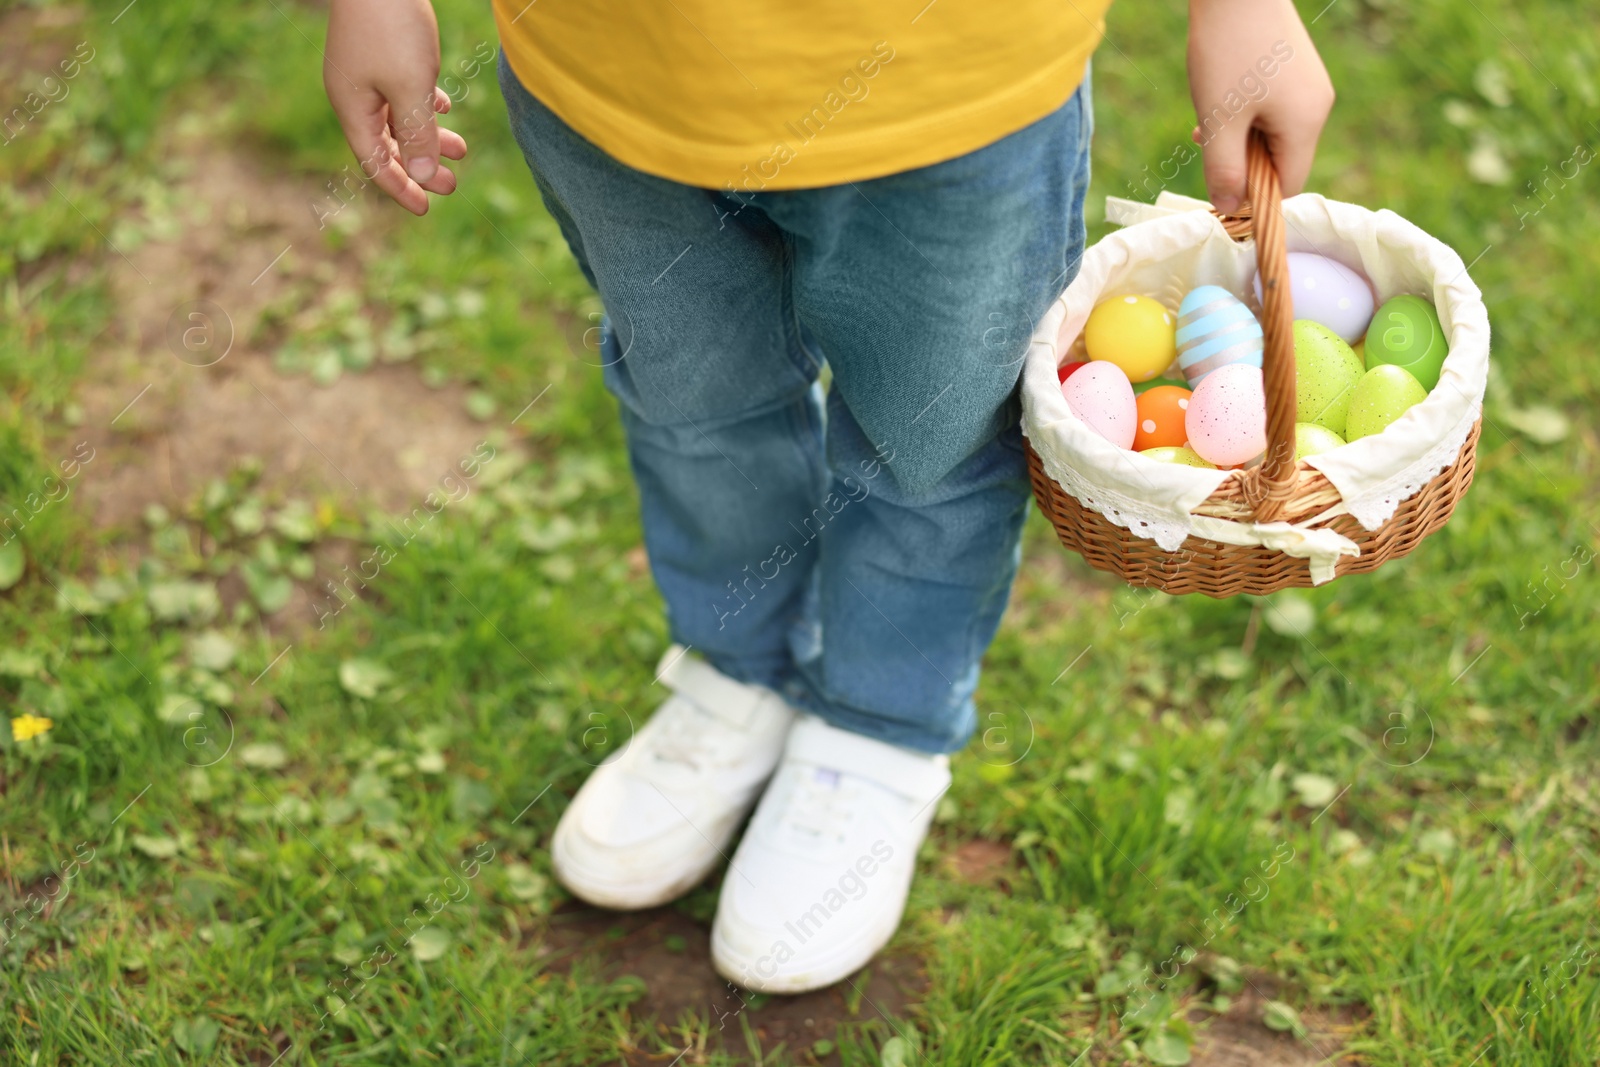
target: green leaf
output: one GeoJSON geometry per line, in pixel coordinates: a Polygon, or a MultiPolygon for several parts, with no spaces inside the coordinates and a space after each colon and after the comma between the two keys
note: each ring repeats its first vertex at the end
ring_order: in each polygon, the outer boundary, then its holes
{"type": "Polygon", "coordinates": [[[1266,1001],[1263,1022],[1268,1028],[1280,1032],[1292,1032],[1297,1036],[1304,1036],[1306,1030],[1296,1010],[1285,1002],[1274,1000],[1266,1001]]]}
{"type": "Polygon", "coordinates": [[[1191,1059],[1189,1043],[1180,1036],[1167,1030],[1160,1030],[1149,1035],[1140,1046],[1140,1050],[1147,1059],[1162,1067],[1180,1067],[1189,1063],[1191,1059]]]}
{"type": "Polygon", "coordinates": [[[410,945],[414,958],[420,962],[427,962],[440,958],[450,946],[451,938],[449,932],[436,926],[431,925],[422,928],[410,939],[410,945]]]}
{"type": "Polygon", "coordinates": [[[136,833],[131,836],[131,842],[136,849],[153,858],[162,859],[171,858],[177,855],[180,849],[179,840],[166,835],[145,835],[136,833]]]}
{"type": "Polygon", "coordinates": [[[903,1036],[897,1035],[891,1037],[885,1042],[880,1051],[880,1061],[881,1067],[906,1067],[910,1063],[913,1052],[911,1045],[903,1036]]]}
{"type": "Polygon", "coordinates": [[[1163,1025],[1174,1010],[1174,1003],[1170,995],[1164,992],[1154,992],[1147,995],[1130,997],[1130,1010],[1124,1014],[1123,1021],[1131,1029],[1147,1030],[1159,1028],[1163,1025]]]}
{"type": "Polygon", "coordinates": [[[482,783],[462,775],[456,775],[452,777],[450,802],[452,817],[456,822],[473,823],[488,813],[493,804],[494,796],[491,790],[482,783]]]}
{"type": "Polygon", "coordinates": [[[520,521],[515,528],[516,537],[522,544],[536,552],[550,552],[570,542],[578,536],[578,528],[570,518],[563,514],[556,514],[543,523],[530,518],[520,521]]]}
{"type": "Polygon", "coordinates": [[[172,1031],[173,1038],[178,1047],[191,1056],[198,1058],[206,1055],[212,1050],[220,1034],[220,1025],[204,1014],[181,1019],[174,1023],[172,1031]]]}
{"type": "Polygon", "coordinates": [[[215,630],[206,630],[192,637],[188,643],[188,651],[190,660],[193,665],[215,673],[220,673],[228,669],[234,661],[237,649],[233,641],[223,634],[215,630]]]}
{"type": "Polygon", "coordinates": [[[1571,425],[1564,413],[1552,407],[1539,405],[1523,408],[1508,407],[1501,412],[1501,420],[1526,437],[1538,444],[1547,445],[1558,443],[1570,434],[1571,425]]]}
{"type": "Polygon", "coordinates": [[[1244,980],[1241,967],[1237,961],[1230,956],[1202,956],[1200,963],[1201,970],[1214,981],[1220,992],[1226,994],[1237,993],[1243,988],[1244,980]]]}
{"type": "Polygon", "coordinates": [[[1201,662],[1203,672],[1224,680],[1235,681],[1243,678],[1249,671],[1251,664],[1250,658],[1241,651],[1233,648],[1223,648],[1201,662]]]}
{"type": "Polygon", "coordinates": [[[42,655],[34,651],[11,648],[0,649],[0,675],[17,678],[37,678],[44,672],[45,664],[42,655]]]}
{"type": "Polygon", "coordinates": [[[1273,595],[1263,601],[1264,620],[1268,629],[1282,636],[1295,637],[1304,637],[1310,634],[1315,628],[1317,614],[1314,605],[1304,597],[1291,592],[1286,592],[1273,595]]]}
{"type": "Polygon", "coordinates": [[[153,614],[161,621],[174,622],[206,622],[215,617],[222,606],[214,584],[195,581],[163,581],[150,584],[146,592],[146,599],[153,614]]]}
{"type": "Polygon", "coordinates": [[[548,880],[526,863],[511,863],[507,869],[507,886],[513,897],[524,902],[540,901],[545,898],[548,888],[548,880]]]}
{"type": "Polygon", "coordinates": [[[1195,796],[1194,790],[1190,787],[1177,787],[1167,794],[1164,801],[1164,820],[1169,826],[1184,827],[1191,823],[1195,796]]]}
{"type": "Polygon", "coordinates": [[[73,612],[84,615],[92,615],[103,614],[107,609],[107,605],[93,594],[85,584],[75,579],[64,579],[57,585],[56,606],[57,610],[73,612]]]}
{"type": "Polygon", "coordinates": [[[274,572],[256,561],[247,561],[240,566],[240,573],[252,597],[264,614],[273,614],[286,607],[293,595],[293,583],[288,577],[274,572]]]}
{"type": "Polygon", "coordinates": [[[570,556],[562,555],[553,555],[548,557],[539,564],[538,570],[546,577],[558,584],[565,584],[571,581],[577,575],[577,565],[570,556]]]}
{"type": "Polygon", "coordinates": [[[171,692],[163,695],[157,707],[157,716],[160,721],[169,725],[179,725],[198,721],[204,709],[198,699],[186,693],[171,692]]]}
{"type": "Polygon", "coordinates": [[[256,742],[243,746],[239,751],[239,758],[248,766],[271,770],[283,767],[287,762],[287,753],[281,745],[274,742],[256,742]]]}
{"type": "Polygon", "coordinates": [[[383,665],[371,660],[358,658],[344,661],[339,667],[339,679],[342,687],[352,695],[364,699],[374,699],[381,690],[392,682],[394,678],[393,672],[383,665]]]}
{"type": "Polygon", "coordinates": [[[234,507],[229,516],[230,522],[235,532],[243,537],[254,536],[266,528],[266,516],[259,499],[251,497],[234,507]]]}
{"type": "Polygon", "coordinates": [[[26,562],[21,540],[14,538],[0,546],[0,590],[9,589],[18,583],[25,570],[26,562]]]}
{"type": "Polygon", "coordinates": [[[1322,808],[1331,803],[1337,794],[1339,787],[1335,780],[1324,775],[1313,773],[1302,773],[1294,776],[1291,781],[1291,786],[1304,806],[1312,808],[1322,808]]]}
{"type": "Polygon", "coordinates": [[[1450,830],[1441,828],[1426,831],[1419,836],[1417,843],[1418,851],[1444,861],[1456,850],[1456,838],[1450,830]]]}
{"type": "Polygon", "coordinates": [[[314,513],[309,504],[301,500],[294,500],[287,503],[273,515],[272,526],[280,534],[290,540],[307,545],[316,539],[317,529],[314,513]]]}
{"type": "Polygon", "coordinates": [[[479,390],[475,390],[468,393],[465,400],[465,404],[468,414],[477,421],[486,422],[493,418],[498,408],[494,397],[487,393],[479,390]]]}

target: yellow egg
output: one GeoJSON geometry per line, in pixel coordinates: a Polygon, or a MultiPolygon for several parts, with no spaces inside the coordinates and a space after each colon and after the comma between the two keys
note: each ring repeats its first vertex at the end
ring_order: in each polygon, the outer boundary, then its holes
{"type": "Polygon", "coordinates": [[[1122,369],[1132,383],[1151,380],[1167,369],[1176,357],[1176,322],[1174,314],[1159,302],[1149,297],[1129,295],[1103,300],[1091,313],[1083,331],[1089,359],[1109,362],[1122,369]]]}
{"type": "Polygon", "coordinates": [[[1158,461],[1200,468],[1216,469],[1216,465],[1205,460],[1187,446],[1163,446],[1142,450],[1141,454],[1158,461]]]}

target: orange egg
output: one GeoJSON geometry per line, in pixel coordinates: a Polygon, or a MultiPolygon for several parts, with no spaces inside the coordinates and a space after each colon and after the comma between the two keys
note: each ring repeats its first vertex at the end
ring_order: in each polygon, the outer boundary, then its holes
{"type": "Polygon", "coordinates": [[[1140,451],[1151,448],[1183,446],[1187,441],[1186,412],[1192,392],[1180,386],[1159,386],[1146,391],[1137,397],[1137,426],[1133,449],[1140,451]]]}

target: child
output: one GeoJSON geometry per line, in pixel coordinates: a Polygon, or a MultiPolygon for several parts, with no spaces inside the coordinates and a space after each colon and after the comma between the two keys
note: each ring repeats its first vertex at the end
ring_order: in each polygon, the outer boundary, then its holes
{"type": "MultiPolygon", "coordinates": [[[[513,129],[546,204],[607,309],[603,373],[626,430],[649,556],[676,642],[657,669],[671,695],[622,752],[603,764],[578,791],[552,838],[553,869],[572,893],[599,906],[636,910],[671,901],[728,858],[712,939],[713,962],[724,976],[756,991],[794,993],[831,984],[863,966],[892,936],[903,910],[920,845],[949,778],[947,756],[969,740],[979,665],[1008,599],[1029,499],[1015,390],[1031,326],[1077,272],[1092,123],[1087,67],[1109,0],[779,3],[775,0],[496,0],[503,88],[513,129]],[[731,858],[732,839],[753,806],[756,811],[731,858]]],[[[1247,131],[1266,132],[1288,196],[1302,187],[1334,92],[1291,0],[1190,0],[1189,75],[1210,198],[1225,212],[1243,199],[1247,131]]],[[[450,102],[435,86],[441,56],[429,0],[332,0],[324,80],[351,146],[379,186],[416,215],[457,183],[440,159],[462,159],[464,140],[433,122],[450,102]]]]}

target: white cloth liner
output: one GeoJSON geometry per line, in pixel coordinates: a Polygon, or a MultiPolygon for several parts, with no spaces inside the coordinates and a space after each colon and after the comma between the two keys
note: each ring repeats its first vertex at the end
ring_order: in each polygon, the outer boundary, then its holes
{"type": "Polygon", "coordinates": [[[1075,417],[1061,394],[1056,373],[1096,303],[1119,294],[1150,295],[1174,310],[1190,288],[1209,283],[1226,287],[1259,313],[1254,293],[1255,244],[1232,240],[1204,202],[1163,191],[1153,205],[1108,197],[1106,219],[1126,226],[1087,249],[1076,278],[1042,318],[1032,336],[1022,376],[1023,429],[1048,474],[1086,506],[1171,553],[1190,535],[1239,546],[1262,544],[1309,560],[1315,585],[1331,579],[1340,556],[1360,554],[1354,543],[1321,524],[1346,511],[1369,531],[1381,527],[1401,504],[1452,463],[1480,413],[1487,376],[1490,334],[1486,308],[1459,255],[1390,210],[1373,211],[1306,193],[1284,201],[1288,250],[1321,253],[1361,270],[1374,285],[1379,303],[1401,293],[1421,294],[1434,302],[1451,345],[1437,387],[1382,432],[1305,461],[1325,474],[1344,502],[1300,525],[1239,523],[1190,514],[1231,473],[1159,462],[1109,444],[1075,417]]]}

